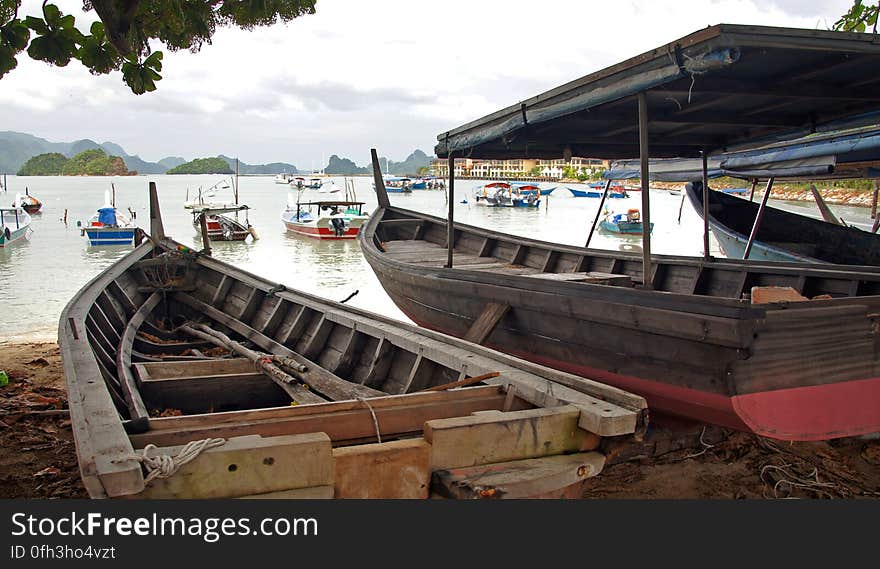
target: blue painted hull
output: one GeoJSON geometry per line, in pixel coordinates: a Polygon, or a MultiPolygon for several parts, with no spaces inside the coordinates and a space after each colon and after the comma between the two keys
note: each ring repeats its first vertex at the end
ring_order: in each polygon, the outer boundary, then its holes
{"type": "MultiPolygon", "coordinates": [[[[600,191],[592,190],[583,191],[585,190],[578,190],[570,188],[567,188],[575,198],[576,197],[601,198],[605,190],[600,191]]],[[[623,198],[626,196],[624,194],[615,192],[609,192],[608,198],[623,198]]]]}
{"type": "Polygon", "coordinates": [[[107,245],[133,245],[135,234],[135,228],[86,228],[85,233],[90,245],[94,246],[107,245]]]}
{"type": "Polygon", "coordinates": [[[422,190],[427,189],[427,182],[416,182],[418,183],[413,183],[410,187],[411,189],[416,190],[422,190]]]}
{"type": "MultiPolygon", "coordinates": [[[[643,232],[643,223],[632,223],[628,222],[614,223],[604,220],[600,222],[600,227],[606,231],[615,233],[631,235],[641,235],[643,232]]],[[[652,232],[654,223],[650,223],[650,228],[652,232]]]]}

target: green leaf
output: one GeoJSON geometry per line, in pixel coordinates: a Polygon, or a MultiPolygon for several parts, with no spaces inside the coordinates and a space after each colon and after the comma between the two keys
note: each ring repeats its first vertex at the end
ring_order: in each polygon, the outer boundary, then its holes
{"type": "Polygon", "coordinates": [[[33,30],[39,34],[45,34],[49,32],[49,28],[44,20],[40,18],[35,17],[31,16],[27,16],[24,21],[27,27],[33,30]]]}
{"type": "Polygon", "coordinates": [[[163,57],[163,52],[159,51],[154,52],[144,60],[143,65],[147,67],[151,67],[157,71],[162,71],[162,66],[161,62],[163,57]]]}
{"type": "Polygon", "coordinates": [[[35,59],[39,60],[62,67],[67,65],[76,51],[76,46],[75,42],[65,35],[58,32],[50,32],[49,34],[43,35],[33,39],[27,51],[29,56],[35,59]]]}
{"type": "Polygon", "coordinates": [[[90,29],[90,33],[98,42],[102,42],[106,37],[104,25],[101,21],[96,21],[91,24],[90,29]]]}
{"type": "Polygon", "coordinates": [[[20,51],[26,47],[30,36],[30,30],[20,21],[14,20],[0,28],[0,45],[4,45],[12,49],[16,52],[20,51]]]}
{"type": "Polygon", "coordinates": [[[16,52],[7,47],[0,45],[0,79],[7,73],[17,67],[17,61],[15,55],[16,52]]]}
{"type": "Polygon", "coordinates": [[[133,92],[138,95],[156,90],[155,82],[161,80],[161,75],[143,63],[139,63],[135,61],[129,60],[122,64],[123,79],[133,92]]]}
{"type": "Polygon", "coordinates": [[[61,13],[58,7],[52,4],[46,4],[43,8],[43,12],[45,20],[50,27],[58,29],[57,28],[61,27],[62,21],[61,13]]]}

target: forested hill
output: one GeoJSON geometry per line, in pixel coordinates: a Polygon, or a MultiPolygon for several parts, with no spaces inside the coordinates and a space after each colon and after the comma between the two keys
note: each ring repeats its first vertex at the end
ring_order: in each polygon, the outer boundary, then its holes
{"type": "Polygon", "coordinates": [[[198,158],[180,165],[168,170],[165,174],[231,174],[235,172],[226,161],[220,157],[212,157],[210,158],[198,158]]]}

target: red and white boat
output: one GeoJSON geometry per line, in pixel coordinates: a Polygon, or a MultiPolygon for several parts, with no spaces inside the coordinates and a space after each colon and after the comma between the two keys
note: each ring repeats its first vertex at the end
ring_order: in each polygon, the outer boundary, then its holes
{"type": "Polygon", "coordinates": [[[362,224],[370,217],[362,210],[365,202],[349,201],[318,201],[303,203],[289,204],[280,216],[288,231],[314,238],[335,240],[342,239],[356,239],[362,224]]]}
{"type": "Polygon", "coordinates": [[[244,205],[216,208],[205,208],[193,211],[193,226],[201,237],[201,227],[200,216],[204,214],[206,222],[209,241],[245,241],[249,235],[254,240],[258,239],[256,232],[249,222],[247,215],[248,206],[244,205]],[[238,216],[241,211],[245,212],[245,218],[243,223],[238,216]],[[231,216],[226,214],[235,214],[231,216]]]}

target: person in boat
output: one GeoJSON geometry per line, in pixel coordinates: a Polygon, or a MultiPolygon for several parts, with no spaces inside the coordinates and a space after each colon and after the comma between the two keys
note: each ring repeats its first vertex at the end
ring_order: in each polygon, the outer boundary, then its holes
{"type": "Polygon", "coordinates": [[[331,224],[334,229],[335,236],[340,237],[344,236],[345,232],[345,220],[339,214],[338,207],[332,207],[330,212],[331,216],[331,224]]]}

